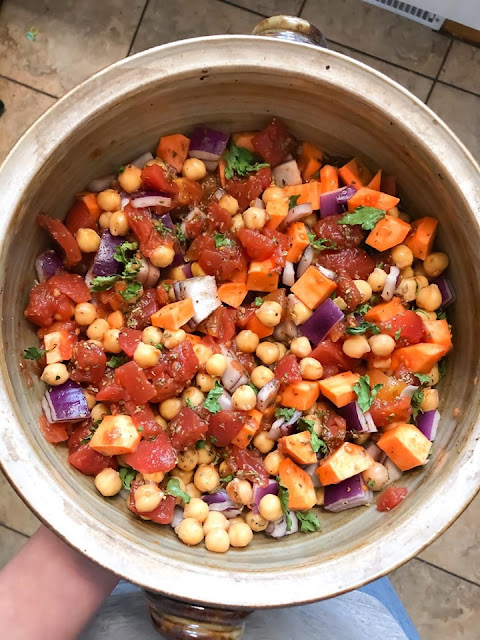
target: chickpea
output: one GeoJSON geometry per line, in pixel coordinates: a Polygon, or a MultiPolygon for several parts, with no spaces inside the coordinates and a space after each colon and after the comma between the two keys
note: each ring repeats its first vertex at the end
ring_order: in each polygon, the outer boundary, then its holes
{"type": "Polygon", "coordinates": [[[97,204],[103,211],[110,212],[116,211],[120,209],[121,203],[121,198],[119,192],[113,189],[107,189],[97,194],[97,204]]]}
{"type": "Polygon", "coordinates": [[[414,278],[415,275],[412,267],[407,267],[400,270],[400,275],[402,279],[407,279],[414,278]]]}
{"type": "Polygon", "coordinates": [[[281,359],[287,353],[287,349],[285,345],[280,342],[275,342],[274,344],[278,347],[279,351],[279,359],[281,359]]]}
{"type": "Polygon", "coordinates": [[[110,497],[118,494],[122,487],[122,483],[118,471],[111,468],[105,468],[96,475],[94,481],[94,485],[101,494],[106,497],[110,497]]]}
{"type": "Polygon", "coordinates": [[[245,523],[238,523],[231,526],[228,533],[230,540],[231,546],[239,548],[247,546],[251,541],[253,537],[253,532],[249,525],[245,523]]]}
{"type": "Polygon", "coordinates": [[[157,267],[162,268],[169,266],[173,261],[175,254],[173,247],[166,245],[161,245],[156,247],[150,257],[150,260],[153,265],[157,267]]]}
{"type": "Polygon", "coordinates": [[[414,276],[414,279],[416,283],[417,288],[417,292],[421,289],[422,289],[429,286],[429,282],[427,278],[425,276],[419,275],[418,276],[414,276]]]}
{"type": "Polygon", "coordinates": [[[260,501],[258,508],[260,514],[267,520],[272,521],[279,519],[283,516],[283,512],[281,502],[278,496],[271,494],[266,494],[260,501]]]}
{"type": "Polygon", "coordinates": [[[166,420],[161,416],[160,415],[156,415],[154,418],[158,425],[159,424],[164,432],[166,430],[168,426],[166,420]]]}
{"type": "Polygon", "coordinates": [[[274,378],[274,373],[268,367],[262,366],[258,366],[253,369],[251,375],[251,381],[257,388],[261,389],[274,378]]]}
{"type": "MultiPolygon", "coordinates": [[[[164,346],[169,349],[172,349],[182,343],[186,338],[186,332],[182,329],[175,331],[165,330],[162,337],[162,341],[164,346]]],[[[194,352],[196,347],[198,345],[194,345],[194,352]]]]}
{"type": "Polygon", "coordinates": [[[449,264],[449,260],[448,256],[444,253],[439,252],[435,252],[430,254],[425,258],[424,265],[424,269],[427,275],[432,278],[436,278],[440,276],[445,270],[449,264]]]}
{"type": "Polygon", "coordinates": [[[162,343],[163,333],[161,329],[152,326],[148,326],[143,330],[142,335],[142,342],[149,345],[157,345],[162,343]]]}
{"type": "Polygon", "coordinates": [[[158,362],[160,358],[161,352],[152,345],[147,344],[140,342],[137,346],[134,352],[133,358],[136,364],[143,369],[146,369],[155,366],[158,362]]]}
{"type": "Polygon", "coordinates": [[[368,341],[371,348],[372,352],[375,356],[385,357],[390,355],[395,348],[396,344],[394,338],[388,335],[381,334],[371,336],[368,341]]]}
{"type": "Polygon", "coordinates": [[[290,347],[290,352],[296,356],[300,358],[305,358],[311,353],[312,349],[309,339],[305,337],[298,337],[291,340],[290,347]]]}
{"type": "Polygon", "coordinates": [[[186,471],[190,471],[194,469],[197,465],[198,461],[198,451],[195,449],[188,449],[179,453],[177,458],[177,466],[181,469],[186,471]]]}
{"type": "Polygon", "coordinates": [[[196,376],[196,383],[201,392],[207,393],[214,388],[215,383],[215,379],[211,375],[203,373],[198,373],[196,376]]]}
{"type": "Polygon", "coordinates": [[[230,529],[232,525],[239,523],[243,524],[245,521],[242,517],[241,515],[229,519],[230,529]]]}
{"type": "Polygon", "coordinates": [[[244,224],[247,229],[262,229],[267,221],[267,215],[265,209],[260,208],[256,207],[249,207],[243,214],[243,218],[244,224]]]}
{"type": "Polygon", "coordinates": [[[324,503],[324,498],[325,490],[323,487],[319,487],[315,489],[316,501],[316,506],[322,506],[324,503]]]}
{"type": "Polygon", "coordinates": [[[220,463],[219,468],[219,473],[221,478],[223,478],[228,477],[228,476],[233,474],[233,471],[227,462],[225,460],[220,463]]]}
{"type": "Polygon", "coordinates": [[[347,305],[345,301],[341,297],[337,297],[332,300],[341,311],[345,311],[347,309],[347,305]]]}
{"type": "Polygon", "coordinates": [[[86,390],[84,390],[84,394],[87,402],[87,405],[90,411],[95,405],[96,403],[96,395],[86,390]]]}
{"type": "Polygon", "coordinates": [[[203,523],[206,519],[209,513],[208,505],[201,498],[195,497],[196,498],[191,498],[189,503],[185,505],[184,512],[184,518],[193,518],[199,522],[203,523]]]}
{"type": "Polygon", "coordinates": [[[386,211],[386,214],[397,218],[399,217],[399,211],[397,207],[395,206],[386,211]]]}
{"type": "Polygon", "coordinates": [[[375,461],[370,467],[362,473],[363,478],[368,487],[375,491],[379,491],[383,489],[387,483],[389,478],[388,471],[385,466],[375,461]]]}
{"type": "Polygon", "coordinates": [[[158,472],[154,472],[149,474],[147,473],[143,474],[143,478],[146,483],[150,483],[157,484],[163,481],[163,480],[165,476],[165,472],[160,471],[158,472]]]}
{"type": "Polygon", "coordinates": [[[199,449],[198,450],[198,465],[207,465],[211,463],[215,459],[217,452],[215,447],[209,442],[204,441],[206,445],[199,449]]]}
{"type": "Polygon", "coordinates": [[[197,277],[202,277],[207,275],[203,270],[198,263],[199,262],[193,262],[191,265],[192,276],[197,277]]]}
{"type": "Polygon", "coordinates": [[[246,524],[250,527],[252,531],[257,532],[264,531],[268,525],[268,521],[264,517],[259,514],[255,514],[253,511],[249,511],[245,517],[246,524]]]}
{"type": "Polygon", "coordinates": [[[442,302],[442,296],[440,290],[436,284],[432,284],[420,290],[417,294],[416,300],[418,307],[427,311],[434,311],[440,307],[442,302]]]}
{"type": "Polygon", "coordinates": [[[266,470],[269,475],[274,476],[278,476],[279,466],[280,462],[286,458],[282,453],[277,450],[271,452],[265,457],[264,461],[264,465],[266,470]]]}
{"type": "Polygon", "coordinates": [[[267,365],[275,363],[279,359],[280,355],[280,351],[277,344],[269,342],[262,342],[257,345],[256,351],[256,355],[263,363],[267,365]]]}
{"type": "Polygon", "coordinates": [[[226,490],[231,500],[234,502],[244,505],[251,503],[253,496],[253,489],[251,484],[247,480],[243,480],[238,478],[235,478],[226,485],[226,490]]]}
{"type": "Polygon", "coordinates": [[[49,385],[53,386],[57,386],[62,384],[66,382],[69,378],[69,373],[65,364],[60,362],[46,365],[44,369],[42,374],[41,379],[49,385]]]}
{"type": "Polygon", "coordinates": [[[384,270],[377,267],[373,271],[369,276],[367,280],[368,284],[372,287],[372,292],[380,292],[383,290],[387,276],[387,274],[384,270]]]}
{"type": "Polygon", "coordinates": [[[263,192],[262,197],[263,202],[266,204],[271,201],[276,200],[281,200],[285,199],[285,195],[284,190],[280,188],[275,186],[270,186],[263,192]]]}
{"type": "Polygon", "coordinates": [[[387,358],[375,358],[372,362],[373,369],[374,368],[385,372],[390,368],[391,364],[391,358],[389,357],[387,358]]]}
{"type": "Polygon", "coordinates": [[[423,412],[432,411],[437,409],[439,404],[439,398],[438,391],[435,389],[428,388],[424,390],[424,399],[420,404],[420,408],[423,412]]]}
{"type": "Polygon", "coordinates": [[[220,199],[218,203],[220,207],[224,208],[229,212],[232,217],[237,213],[239,207],[239,203],[235,198],[228,194],[224,194],[220,199]]]}
{"type": "Polygon", "coordinates": [[[93,345],[92,344],[98,347],[103,350],[103,343],[101,340],[91,339],[87,341],[89,345],[93,345]]]}
{"type": "Polygon", "coordinates": [[[315,213],[312,213],[304,219],[304,223],[312,230],[315,226],[318,220],[317,215],[316,217],[315,213]]]}
{"type": "Polygon", "coordinates": [[[182,408],[182,401],[178,398],[170,398],[160,403],[159,407],[160,415],[166,420],[172,420],[179,412],[182,408]]]}
{"type": "Polygon", "coordinates": [[[137,488],[134,495],[135,508],[140,512],[148,512],[152,511],[158,507],[164,495],[160,488],[155,484],[145,484],[137,488]]]}
{"type": "Polygon", "coordinates": [[[126,214],[120,210],[113,213],[112,214],[110,219],[109,228],[110,233],[114,236],[124,236],[128,233],[129,229],[129,223],[126,214]]]}
{"type": "Polygon", "coordinates": [[[318,380],[322,377],[323,373],[323,366],[319,361],[314,358],[308,357],[304,357],[300,362],[300,368],[302,377],[308,380],[318,380]]]}
{"type": "Polygon", "coordinates": [[[401,279],[400,284],[396,290],[396,293],[400,296],[403,301],[407,302],[411,302],[415,299],[417,291],[417,287],[416,282],[413,278],[401,279]]]}
{"type": "Polygon", "coordinates": [[[198,467],[194,475],[194,484],[200,491],[204,492],[208,492],[212,491],[219,485],[220,479],[219,475],[216,469],[210,465],[202,464],[198,466],[198,467]]]}
{"type": "Polygon", "coordinates": [[[109,411],[107,405],[103,403],[96,403],[91,410],[91,417],[94,422],[102,421],[105,416],[108,415],[109,411]]]}
{"type": "Polygon", "coordinates": [[[241,229],[245,227],[245,225],[243,217],[241,214],[237,214],[232,217],[232,221],[231,230],[234,233],[238,232],[241,229]]]}
{"type": "Polygon", "coordinates": [[[400,269],[407,267],[411,267],[414,258],[413,254],[411,250],[406,244],[400,244],[392,248],[391,253],[391,257],[395,265],[400,269]]]}
{"type": "Polygon", "coordinates": [[[128,193],[131,193],[140,189],[142,185],[141,173],[142,171],[141,169],[133,165],[129,165],[125,167],[122,173],[119,174],[117,179],[122,189],[128,193]]]}
{"type": "Polygon", "coordinates": [[[244,411],[248,411],[253,409],[256,405],[256,394],[250,386],[246,385],[242,385],[238,387],[232,395],[232,404],[234,409],[244,411]]]}
{"type": "Polygon", "coordinates": [[[185,490],[186,485],[193,481],[193,470],[187,471],[181,469],[176,467],[170,471],[170,475],[179,479],[182,490],[185,490]]]}
{"type": "Polygon", "coordinates": [[[201,498],[202,493],[197,489],[193,483],[188,483],[186,486],[185,491],[192,499],[195,498],[201,498]]]}
{"type": "Polygon", "coordinates": [[[220,528],[226,531],[230,528],[230,524],[224,514],[218,511],[210,511],[205,521],[203,527],[205,535],[210,531],[216,528],[220,528]]]}
{"type": "Polygon", "coordinates": [[[110,221],[112,214],[112,212],[105,212],[100,215],[99,220],[99,224],[101,229],[109,229],[110,221]]]}
{"type": "Polygon", "coordinates": [[[354,283],[361,296],[361,303],[366,303],[371,297],[373,292],[371,285],[367,281],[363,280],[354,280],[354,283]]]}
{"type": "Polygon", "coordinates": [[[205,364],[205,368],[208,374],[212,376],[222,376],[225,372],[227,368],[228,364],[227,358],[221,354],[212,354],[207,360],[205,364]]]}
{"type": "Polygon", "coordinates": [[[201,343],[193,344],[193,350],[199,361],[201,367],[205,366],[210,357],[213,355],[212,349],[208,347],[201,343]]]}
{"type": "Polygon", "coordinates": [[[253,444],[258,451],[263,454],[266,454],[272,450],[275,445],[275,441],[268,437],[265,431],[261,431],[261,432],[257,434],[253,440],[253,444]]]}
{"type": "Polygon", "coordinates": [[[214,528],[208,532],[205,537],[205,546],[207,550],[218,553],[224,553],[229,550],[230,544],[230,538],[228,533],[224,529],[218,528],[214,528]]]}
{"type": "Polygon", "coordinates": [[[297,326],[306,322],[312,315],[313,311],[309,309],[306,305],[299,301],[294,304],[290,310],[290,316],[292,320],[297,326]]]}
{"type": "Polygon", "coordinates": [[[122,351],[119,341],[120,329],[108,329],[105,333],[103,339],[103,345],[106,352],[118,354],[122,351]]]}
{"type": "Polygon", "coordinates": [[[79,228],[76,234],[76,240],[78,245],[80,249],[83,253],[92,253],[97,251],[100,245],[100,237],[93,229],[85,228],[79,228]]]}
{"type": "Polygon", "coordinates": [[[431,383],[428,384],[428,386],[432,386],[436,385],[439,381],[440,378],[438,365],[434,365],[434,366],[428,375],[431,377],[431,383]]]}
{"type": "Polygon", "coordinates": [[[197,181],[203,179],[206,175],[207,171],[205,163],[201,160],[193,157],[187,159],[184,163],[182,167],[182,172],[183,176],[191,180],[197,181]]]}
{"type": "Polygon", "coordinates": [[[202,524],[193,518],[184,518],[175,529],[175,532],[181,541],[185,544],[190,546],[194,546],[203,540],[204,534],[202,524]]]}
{"type": "Polygon", "coordinates": [[[282,306],[278,302],[272,301],[266,301],[254,312],[258,318],[265,326],[270,327],[274,327],[278,325],[281,321],[282,311],[282,306]]]}
{"type": "Polygon", "coordinates": [[[371,350],[370,346],[367,339],[364,335],[354,335],[344,341],[342,349],[347,356],[354,358],[362,358],[365,354],[370,352],[371,350]]]}
{"type": "Polygon", "coordinates": [[[242,330],[237,334],[235,342],[238,350],[244,353],[253,353],[256,349],[259,344],[259,338],[257,334],[252,331],[248,330],[242,330]]]}
{"type": "Polygon", "coordinates": [[[84,302],[76,305],[74,313],[74,316],[76,323],[82,326],[87,326],[92,324],[96,318],[97,311],[95,305],[88,302],[84,302]]]}
{"type": "Polygon", "coordinates": [[[202,404],[205,398],[204,394],[197,388],[193,386],[191,386],[184,390],[181,396],[182,401],[187,404],[187,400],[196,407],[202,404]]]}

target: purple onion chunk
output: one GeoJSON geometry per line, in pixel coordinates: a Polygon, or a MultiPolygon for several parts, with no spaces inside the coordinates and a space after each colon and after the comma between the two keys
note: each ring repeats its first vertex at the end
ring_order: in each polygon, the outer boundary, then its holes
{"type": "Polygon", "coordinates": [[[195,128],[190,137],[189,156],[201,159],[202,160],[212,162],[217,162],[225,150],[230,136],[227,133],[204,126],[199,126],[195,128]]]}
{"type": "Polygon", "coordinates": [[[356,188],[352,185],[349,185],[330,192],[324,193],[320,195],[320,216],[323,218],[338,214],[343,213],[344,207],[348,201],[356,192],[356,188]]]}
{"type": "Polygon", "coordinates": [[[357,474],[335,485],[329,485],[325,487],[324,502],[324,508],[333,512],[338,512],[359,506],[365,505],[373,501],[373,493],[367,486],[361,474],[357,474]]]}
{"type": "Polygon", "coordinates": [[[372,433],[378,431],[369,412],[363,413],[357,401],[355,401],[337,409],[340,415],[345,419],[349,430],[359,433],[372,433]]]}
{"type": "Polygon", "coordinates": [[[438,287],[442,296],[442,308],[446,308],[452,304],[456,301],[456,294],[454,289],[450,281],[446,277],[442,276],[438,278],[434,282],[438,287]]]}
{"type": "Polygon", "coordinates": [[[284,516],[278,520],[269,522],[269,523],[265,531],[267,535],[271,537],[278,538],[298,532],[298,519],[294,511],[290,511],[291,525],[290,530],[287,531],[287,524],[286,517],[284,516]]]}
{"type": "Polygon", "coordinates": [[[321,342],[327,335],[333,327],[345,317],[343,313],[335,303],[329,297],[324,303],[317,308],[306,322],[299,326],[301,333],[311,341],[315,346],[321,342]]]}
{"type": "Polygon", "coordinates": [[[85,395],[81,386],[77,383],[68,379],[65,383],[54,387],[46,391],[42,404],[48,421],[54,423],[58,422],[79,421],[88,418],[90,415],[85,395]]]}
{"type": "Polygon", "coordinates": [[[252,511],[257,514],[259,511],[258,507],[261,500],[264,496],[269,494],[278,495],[278,482],[274,480],[270,479],[266,486],[262,486],[254,485],[253,494],[252,507],[252,511]]]}
{"type": "Polygon", "coordinates": [[[92,274],[95,276],[109,276],[118,273],[121,267],[121,263],[114,259],[115,249],[122,244],[125,238],[118,236],[113,236],[107,229],[102,234],[99,248],[94,260],[92,270],[92,274]]]}
{"type": "Polygon", "coordinates": [[[226,491],[222,489],[214,493],[202,495],[202,500],[209,505],[217,503],[232,503],[226,491]]]}
{"type": "Polygon", "coordinates": [[[433,442],[436,436],[439,422],[441,417],[439,412],[436,410],[431,410],[424,413],[419,414],[417,421],[417,427],[429,440],[433,442]]]}
{"type": "Polygon", "coordinates": [[[63,265],[61,257],[53,250],[48,250],[37,257],[35,264],[38,280],[41,284],[44,282],[58,273],[58,272],[63,270],[63,265]]]}

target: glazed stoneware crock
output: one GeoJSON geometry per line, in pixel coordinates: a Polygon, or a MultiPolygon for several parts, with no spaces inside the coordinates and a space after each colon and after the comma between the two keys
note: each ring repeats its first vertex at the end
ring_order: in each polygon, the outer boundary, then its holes
{"type": "Polygon", "coordinates": [[[161,46],[116,63],[83,83],[53,106],[17,143],[0,170],[1,215],[0,248],[1,366],[0,401],[1,423],[0,460],[7,477],[34,512],[67,542],[97,562],[148,590],[156,624],[168,637],[231,638],[240,636],[243,616],[248,609],[305,603],[342,593],[389,572],[420,551],[450,525],[476,494],[480,481],[479,363],[480,239],[480,170],[467,150],[438,117],[408,91],[376,71],[345,56],[306,43],[313,34],[315,44],[322,44],[321,36],[300,21],[272,21],[260,25],[256,30],[269,36],[220,36],[193,39],[161,46]],[[91,480],[67,465],[65,447],[48,445],[37,427],[44,385],[26,368],[21,351],[36,342],[34,330],[24,319],[23,312],[34,277],[34,257],[48,245],[46,235],[35,225],[35,215],[40,211],[63,219],[74,195],[92,179],[153,148],[161,135],[189,129],[200,122],[231,131],[260,128],[275,114],[301,139],[313,140],[324,150],[342,156],[360,156],[373,169],[380,167],[397,177],[404,209],[414,216],[432,215],[440,219],[439,245],[450,257],[449,273],[457,293],[457,303],[450,315],[456,345],[440,388],[442,421],[429,464],[404,476],[410,495],[400,507],[388,513],[379,513],[374,506],[333,514],[321,513],[322,532],[273,540],[258,534],[248,548],[215,555],[200,545],[191,549],[180,542],[169,527],[162,527],[133,518],[121,497],[106,500],[95,491],[91,480]],[[196,605],[187,616],[204,620],[178,629],[185,607],[155,594],[196,605]],[[296,29],[301,30],[300,43],[294,41],[296,29]],[[286,39],[270,38],[280,30],[286,39]]]}

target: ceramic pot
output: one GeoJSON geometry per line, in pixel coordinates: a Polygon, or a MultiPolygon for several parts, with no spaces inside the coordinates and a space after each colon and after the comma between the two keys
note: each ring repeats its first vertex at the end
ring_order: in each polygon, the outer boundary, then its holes
{"type": "MultiPolygon", "coordinates": [[[[1,371],[0,398],[1,419],[0,460],[6,475],[33,511],[68,543],[102,565],[151,591],[198,606],[196,611],[220,628],[220,616],[211,614],[211,608],[243,610],[305,603],[339,594],[385,574],[418,553],[451,524],[476,494],[480,482],[479,359],[480,243],[480,170],[467,150],[441,120],[412,94],[380,73],[345,56],[312,45],[267,37],[229,35],[187,40],[162,46],[120,61],[91,78],[56,103],[19,141],[1,168],[2,218],[0,254],[1,371]],[[33,222],[39,210],[62,219],[74,195],[90,181],[154,147],[162,134],[188,130],[199,121],[232,131],[260,128],[274,115],[282,119],[298,138],[317,142],[321,148],[336,155],[361,157],[374,169],[380,167],[397,177],[404,210],[415,216],[432,214],[440,220],[438,246],[450,256],[449,272],[459,299],[450,316],[456,345],[440,388],[442,421],[428,466],[407,474],[401,484],[409,488],[409,498],[396,510],[380,514],[374,506],[321,516],[323,531],[316,534],[296,534],[278,541],[257,534],[249,548],[215,556],[200,545],[191,549],[179,542],[172,530],[133,518],[120,497],[106,500],[95,491],[91,480],[67,465],[65,448],[47,444],[37,426],[44,387],[21,358],[23,349],[37,342],[33,330],[22,316],[34,278],[34,257],[47,246],[47,237],[33,222]]],[[[272,22],[256,30],[271,33],[280,30],[291,39],[298,22],[272,22]]],[[[168,628],[169,637],[214,637],[213,630],[194,636],[172,624],[168,628]]],[[[239,637],[242,617],[237,614],[234,623],[225,638],[239,637]]],[[[170,605],[170,618],[182,618],[175,605],[170,605]]],[[[304,41],[309,28],[300,22],[304,41]]]]}

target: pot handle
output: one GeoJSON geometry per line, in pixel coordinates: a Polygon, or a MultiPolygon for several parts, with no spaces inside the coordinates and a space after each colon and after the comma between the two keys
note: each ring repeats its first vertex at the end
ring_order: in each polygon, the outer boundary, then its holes
{"type": "Polygon", "coordinates": [[[193,604],[169,598],[153,592],[145,590],[146,597],[153,626],[158,633],[167,640],[240,640],[243,634],[246,619],[251,611],[219,609],[193,604]]]}
{"type": "Polygon", "coordinates": [[[279,15],[267,18],[258,23],[253,30],[251,34],[278,38],[295,42],[304,43],[326,48],[327,46],[325,38],[322,32],[316,27],[305,20],[294,16],[279,15]]]}

